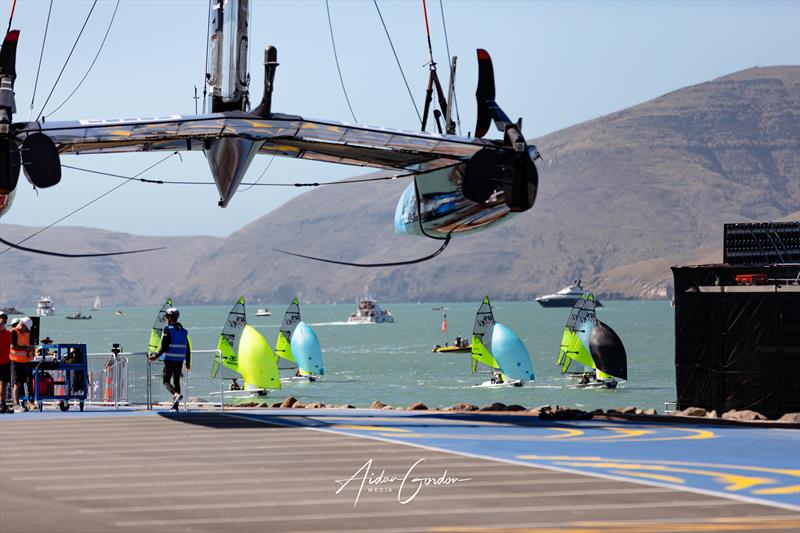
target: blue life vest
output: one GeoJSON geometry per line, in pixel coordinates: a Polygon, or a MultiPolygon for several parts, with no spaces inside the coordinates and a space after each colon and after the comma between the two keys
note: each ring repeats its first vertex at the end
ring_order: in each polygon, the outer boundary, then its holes
{"type": "Polygon", "coordinates": [[[188,341],[188,332],[184,329],[179,329],[172,325],[168,325],[165,329],[165,331],[169,331],[170,337],[170,345],[164,353],[164,361],[184,361],[186,356],[188,341]]]}

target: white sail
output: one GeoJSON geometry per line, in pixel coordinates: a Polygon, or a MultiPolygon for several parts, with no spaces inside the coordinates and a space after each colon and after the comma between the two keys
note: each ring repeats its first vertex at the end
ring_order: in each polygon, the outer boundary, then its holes
{"type": "Polygon", "coordinates": [[[98,310],[100,307],[100,299],[99,295],[97,295],[94,301],[94,303],[92,309],[93,310],[98,310]]]}

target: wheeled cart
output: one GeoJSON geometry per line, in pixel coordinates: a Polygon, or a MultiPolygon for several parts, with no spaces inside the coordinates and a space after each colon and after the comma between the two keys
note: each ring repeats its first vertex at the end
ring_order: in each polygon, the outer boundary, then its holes
{"type": "Polygon", "coordinates": [[[71,401],[78,401],[80,410],[84,410],[88,390],[87,353],[86,344],[47,344],[41,346],[41,355],[36,356],[31,364],[33,383],[33,396],[27,396],[23,399],[28,401],[33,400],[41,412],[43,408],[43,401],[57,401],[61,411],[68,411],[71,401]]]}

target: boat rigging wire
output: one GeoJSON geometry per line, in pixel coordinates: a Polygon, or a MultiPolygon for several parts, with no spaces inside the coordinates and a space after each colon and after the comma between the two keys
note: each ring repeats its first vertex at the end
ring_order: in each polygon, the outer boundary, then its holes
{"type": "Polygon", "coordinates": [[[388,30],[377,2],[377,0],[373,0],[373,2],[377,11],[385,32],[402,77],[416,113],[421,125],[422,121],[422,117],[416,103],[401,65],[391,38],[388,30]]]}
{"type": "MultiPolygon", "coordinates": [[[[206,114],[206,102],[209,73],[209,69],[208,60],[210,43],[211,29],[211,23],[210,25],[211,18],[212,2],[209,2],[207,21],[207,35],[205,43],[206,48],[205,59],[205,63],[203,97],[203,113],[206,114]]],[[[249,71],[249,65],[248,67],[248,73],[249,71]]]]}
{"type": "Polygon", "coordinates": [[[329,1],[325,0],[325,4],[333,51],[334,53],[335,61],[339,77],[343,92],[349,109],[355,123],[358,123],[352,107],[350,101],[349,97],[344,84],[343,77],[340,67],[334,36],[329,5],[329,1]]]}
{"type": "Polygon", "coordinates": [[[38,235],[85,208],[106,196],[125,185],[174,156],[180,154],[177,152],[173,152],[151,165],[134,176],[129,178],[124,182],[112,188],[43,228],[35,232],[16,243],[10,243],[4,240],[0,242],[10,247],[5,250],[0,251],[0,256],[13,248],[48,255],[56,255],[60,257],[90,257],[99,256],[120,255],[132,253],[137,253],[141,251],[152,251],[152,249],[132,251],[94,254],[58,254],[58,253],[21,247],[19,245],[38,235]]]}
{"type": "Polygon", "coordinates": [[[53,114],[66,104],[77,91],[88,76],[96,62],[103,48],[112,26],[119,6],[120,0],[117,0],[116,4],[104,36],[97,52],[88,69],[77,85],[62,103],[54,109],[50,111],[49,116],[53,114]]]}
{"type": "Polygon", "coordinates": [[[248,185],[243,189],[239,189],[238,192],[246,191],[251,189],[255,186],[259,184],[260,181],[269,169],[271,166],[275,158],[275,154],[272,154],[266,166],[254,183],[248,185]]]}
{"type": "Polygon", "coordinates": [[[428,18],[427,14],[426,1],[422,0],[424,18],[426,33],[428,49],[429,50],[430,66],[435,69],[436,64],[433,57],[429,26],[428,18]]]}
{"type": "MultiPolygon", "coordinates": [[[[241,185],[249,186],[276,187],[317,187],[339,185],[353,184],[377,181],[385,181],[414,176],[414,172],[395,174],[395,175],[370,178],[365,178],[331,182],[326,183],[314,182],[276,183],[242,182],[241,185]]],[[[196,181],[158,180],[126,176],[118,174],[89,169],[63,164],[62,167],[89,173],[128,180],[138,181],[144,183],[164,185],[214,185],[214,181],[196,181]]]]}
{"type": "Polygon", "coordinates": [[[16,0],[13,0],[12,7],[10,12],[8,25],[6,33],[7,34],[10,32],[12,24],[14,14],[16,5],[16,0]]]}
{"type": "MultiPolygon", "coordinates": [[[[450,51],[445,16],[443,6],[443,0],[439,0],[441,15],[446,47],[448,60],[452,62],[452,56],[450,51]]],[[[453,103],[456,114],[456,123],[458,130],[459,137],[461,133],[460,119],[457,100],[457,96],[454,90],[453,95],[453,103]]],[[[451,73],[452,76],[452,70],[451,73]]]]}
{"type": "Polygon", "coordinates": [[[1,254],[13,248],[22,251],[51,256],[69,258],[77,258],[100,257],[123,255],[155,251],[164,249],[167,247],[158,247],[143,249],[118,252],[93,253],[81,254],[70,254],[59,252],[54,252],[46,250],[37,249],[21,246],[6,240],[0,237],[0,243],[1,243],[10,247],[0,253],[1,254]]]}
{"type": "Polygon", "coordinates": [[[62,67],[44,104],[36,117],[37,122],[41,116],[53,93],[64,72],[86,26],[97,3],[97,0],[94,1],[75,41],[62,67]]]}
{"type": "Polygon", "coordinates": [[[274,248],[271,250],[288,255],[311,260],[321,262],[346,266],[350,266],[367,268],[402,266],[420,263],[433,259],[442,253],[446,249],[450,242],[452,232],[447,234],[440,247],[432,253],[426,256],[410,260],[380,263],[360,263],[341,261],[312,256],[296,253],[274,248]]]}
{"type": "Polygon", "coordinates": [[[43,58],[43,54],[47,37],[53,4],[53,0],[50,0],[42,44],[37,69],[33,91],[30,104],[28,120],[30,121],[33,113],[35,96],[38,85],[39,77],[43,58]]]}

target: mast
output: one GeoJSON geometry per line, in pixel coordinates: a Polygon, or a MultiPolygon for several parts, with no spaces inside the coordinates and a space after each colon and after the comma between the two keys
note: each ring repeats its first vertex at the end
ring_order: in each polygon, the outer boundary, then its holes
{"type": "Polygon", "coordinates": [[[206,75],[211,95],[211,112],[236,111],[246,111],[249,106],[249,77],[247,61],[249,22],[249,0],[210,0],[209,31],[209,61],[206,75]]]}

